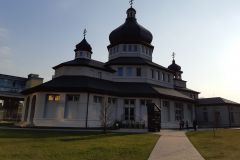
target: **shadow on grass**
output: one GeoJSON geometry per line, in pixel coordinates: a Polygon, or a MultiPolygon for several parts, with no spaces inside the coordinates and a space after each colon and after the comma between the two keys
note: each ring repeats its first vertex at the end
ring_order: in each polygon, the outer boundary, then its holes
{"type": "Polygon", "coordinates": [[[98,139],[107,138],[116,137],[123,136],[134,135],[131,133],[127,134],[129,133],[98,133],[100,134],[90,135],[80,137],[70,138],[65,138],[59,139],[60,141],[69,142],[76,141],[87,140],[98,139]]]}
{"type": "Polygon", "coordinates": [[[83,131],[75,132],[77,131],[72,132],[56,131],[51,131],[33,130],[9,130],[3,129],[5,130],[0,129],[0,139],[5,138],[47,138],[59,138],[61,137],[60,141],[71,141],[86,140],[103,138],[110,137],[119,136],[123,136],[130,135],[133,133],[116,133],[108,132],[108,133],[89,131],[83,131]]]}
{"type": "Polygon", "coordinates": [[[11,122],[5,121],[1,121],[0,123],[0,127],[14,127],[16,122],[14,121],[9,121],[11,122]]]}

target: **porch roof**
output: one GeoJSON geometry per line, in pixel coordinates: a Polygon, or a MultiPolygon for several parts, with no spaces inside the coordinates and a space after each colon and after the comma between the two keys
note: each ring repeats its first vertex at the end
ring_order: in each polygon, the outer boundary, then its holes
{"type": "Polygon", "coordinates": [[[24,94],[28,94],[36,92],[88,92],[106,94],[110,94],[115,96],[126,97],[158,97],[175,99],[180,100],[194,101],[193,99],[181,93],[174,89],[170,88],[166,88],[159,86],[147,83],[119,82],[114,82],[106,80],[91,77],[81,76],[62,76],[53,79],[45,83],[35,87],[23,91],[22,93],[24,94]]]}

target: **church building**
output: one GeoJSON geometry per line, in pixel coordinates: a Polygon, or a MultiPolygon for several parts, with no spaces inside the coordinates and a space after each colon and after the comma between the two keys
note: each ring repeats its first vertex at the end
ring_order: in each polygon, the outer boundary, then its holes
{"type": "Polygon", "coordinates": [[[136,10],[131,6],[127,11],[127,16],[124,23],[110,33],[109,38],[110,43],[107,47],[108,51],[108,61],[104,63],[91,58],[94,53],[91,46],[87,41],[85,36],[86,32],[82,41],[76,45],[75,52],[75,59],[54,66],[55,73],[50,81],[24,91],[25,99],[25,108],[22,120],[24,122],[36,126],[63,127],[98,128],[103,126],[103,111],[107,117],[109,127],[119,122],[120,127],[133,128],[148,128],[148,115],[146,105],[150,102],[161,108],[161,128],[179,128],[179,120],[188,121],[190,127],[195,117],[195,108],[199,92],[187,88],[186,81],[182,79],[182,71],[180,66],[176,62],[173,55],[172,63],[167,67],[165,67],[153,62],[152,55],[154,52],[154,47],[151,43],[153,39],[151,32],[138,23],[136,17],[136,10]],[[107,108],[108,115],[104,112],[107,108]]]}

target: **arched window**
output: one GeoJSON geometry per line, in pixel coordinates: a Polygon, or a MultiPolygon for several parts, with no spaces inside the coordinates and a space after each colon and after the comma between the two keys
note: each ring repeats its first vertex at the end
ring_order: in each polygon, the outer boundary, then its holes
{"type": "Polygon", "coordinates": [[[32,99],[31,107],[30,118],[30,122],[33,123],[33,120],[35,112],[36,99],[36,95],[34,95],[32,99]]]}
{"type": "Polygon", "coordinates": [[[24,117],[24,121],[27,121],[28,115],[29,105],[30,101],[30,97],[28,96],[27,98],[25,110],[24,117]]]}

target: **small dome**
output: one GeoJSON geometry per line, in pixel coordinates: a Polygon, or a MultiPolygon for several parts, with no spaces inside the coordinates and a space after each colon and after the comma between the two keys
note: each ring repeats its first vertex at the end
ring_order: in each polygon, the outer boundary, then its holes
{"type": "Polygon", "coordinates": [[[87,51],[91,53],[92,53],[92,49],[90,45],[86,40],[85,37],[80,43],[76,45],[76,49],[74,50],[75,52],[78,51],[87,51]]]}
{"type": "Polygon", "coordinates": [[[168,66],[168,70],[169,69],[175,72],[181,72],[181,67],[175,63],[175,61],[173,58],[172,64],[168,66]]]}
{"type": "Polygon", "coordinates": [[[138,43],[148,45],[150,45],[152,41],[153,37],[150,31],[149,31],[142,26],[138,24],[136,18],[135,19],[136,10],[132,7],[127,10],[127,17],[125,23],[110,33],[109,38],[111,45],[114,45],[123,43],[138,43]]]}

